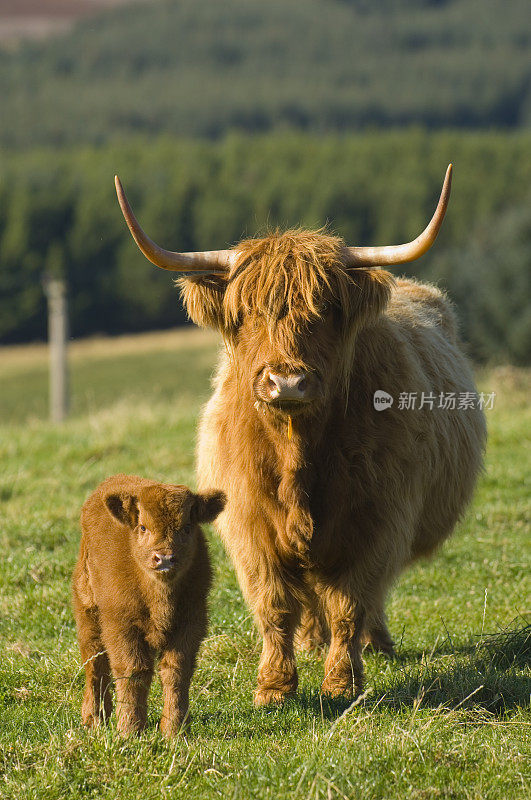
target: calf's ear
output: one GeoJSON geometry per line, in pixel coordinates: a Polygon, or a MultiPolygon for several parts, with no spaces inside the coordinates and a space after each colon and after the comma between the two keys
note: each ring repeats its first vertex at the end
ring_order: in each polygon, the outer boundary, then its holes
{"type": "Polygon", "coordinates": [[[226,502],[226,495],[220,491],[209,491],[194,495],[193,503],[190,514],[190,518],[192,522],[203,523],[207,523],[213,521],[221,512],[225,506],[226,502]]]}
{"type": "Polygon", "coordinates": [[[110,493],[105,498],[105,504],[113,517],[123,524],[132,528],[136,527],[138,520],[138,501],[135,496],[125,493],[110,493]]]}

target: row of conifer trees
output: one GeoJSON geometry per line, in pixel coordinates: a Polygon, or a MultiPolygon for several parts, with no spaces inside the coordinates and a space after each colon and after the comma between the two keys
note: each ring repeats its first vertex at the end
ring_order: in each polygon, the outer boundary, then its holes
{"type": "Polygon", "coordinates": [[[179,324],[185,320],[169,275],[150,266],[133,245],[116,202],[112,177],[119,172],[138,217],[150,235],[166,247],[183,250],[222,248],[275,227],[328,225],[352,244],[390,243],[409,240],[423,228],[434,208],[447,164],[452,160],[455,172],[451,203],[441,234],[432,252],[409,268],[408,273],[440,282],[457,304],[464,334],[474,358],[526,362],[531,348],[531,317],[528,305],[531,255],[531,133],[427,133],[419,129],[318,138],[300,133],[267,134],[256,138],[233,134],[218,142],[134,138],[126,144],[67,150],[30,151],[0,159],[0,340],[5,343],[45,337],[45,303],[41,281],[46,271],[64,273],[69,288],[72,335],[77,336],[148,329],[179,324]]]}

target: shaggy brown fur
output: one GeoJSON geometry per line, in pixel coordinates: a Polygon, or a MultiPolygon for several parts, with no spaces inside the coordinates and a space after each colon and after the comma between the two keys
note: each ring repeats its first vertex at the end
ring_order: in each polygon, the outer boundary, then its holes
{"type": "Polygon", "coordinates": [[[212,521],[223,508],[225,496],[219,492],[194,494],[186,486],[161,484],[134,476],[118,475],[104,481],[84,504],[81,515],[82,535],[80,552],[73,576],[73,604],[81,654],[86,674],[86,685],[82,708],[82,721],[91,726],[108,717],[112,709],[111,674],[116,682],[118,729],[124,735],[140,730],[146,723],[148,695],[157,654],[161,655],[160,672],[164,693],[164,707],[160,727],[167,736],[175,735],[187,715],[189,688],[198,649],[207,629],[206,599],[212,576],[206,544],[199,523],[212,521]]]}
{"type": "Polygon", "coordinates": [[[214,392],[201,417],[198,451],[199,480],[205,485],[218,485],[227,493],[228,503],[216,525],[233,560],[243,592],[255,614],[264,639],[255,703],[279,701],[298,687],[293,640],[297,629],[308,645],[327,637],[330,642],[322,691],[349,695],[362,689],[362,643],[368,639],[375,647],[392,653],[393,643],[385,624],[384,601],[392,581],[417,557],[431,553],[452,531],[471,496],[481,465],[486,426],[480,410],[453,411],[435,407],[407,411],[398,409],[399,392],[439,393],[475,391],[470,368],[459,346],[451,305],[437,288],[395,278],[381,269],[346,270],[339,261],[340,240],[320,232],[293,231],[239,244],[237,264],[227,277],[182,279],[180,283],[189,315],[196,323],[220,329],[228,346],[221,356],[214,392]],[[312,402],[286,408],[264,400],[263,377],[272,368],[279,375],[301,370],[313,380],[312,402]],[[393,396],[395,404],[381,413],[373,408],[373,394],[380,388],[393,396]]]}

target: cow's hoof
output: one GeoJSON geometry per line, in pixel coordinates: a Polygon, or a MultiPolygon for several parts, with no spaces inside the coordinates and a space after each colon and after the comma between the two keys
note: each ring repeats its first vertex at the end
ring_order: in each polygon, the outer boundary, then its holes
{"type": "Polygon", "coordinates": [[[258,688],[254,695],[254,705],[257,707],[261,707],[269,705],[280,705],[284,703],[288,697],[293,696],[294,691],[284,691],[286,690],[263,688],[265,689],[258,688]]]}
{"type": "Polygon", "coordinates": [[[394,648],[394,642],[386,628],[375,628],[375,629],[367,631],[362,638],[362,645],[370,652],[379,653],[391,659],[396,657],[396,652],[394,648]]]}
{"type": "Polygon", "coordinates": [[[396,658],[397,656],[395,649],[392,643],[390,644],[388,643],[370,639],[366,644],[364,649],[368,651],[368,653],[375,653],[383,655],[387,658],[391,660],[396,658]]]}

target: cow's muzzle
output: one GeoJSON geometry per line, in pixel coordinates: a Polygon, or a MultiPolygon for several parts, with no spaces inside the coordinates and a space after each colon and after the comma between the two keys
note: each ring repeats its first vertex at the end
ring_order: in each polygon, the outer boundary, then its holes
{"type": "Polygon", "coordinates": [[[258,400],[278,409],[289,411],[302,410],[315,400],[318,392],[318,380],[314,374],[307,372],[299,372],[283,373],[266,368],[259,374],[254,385],[254,393],[258,400]]]}

